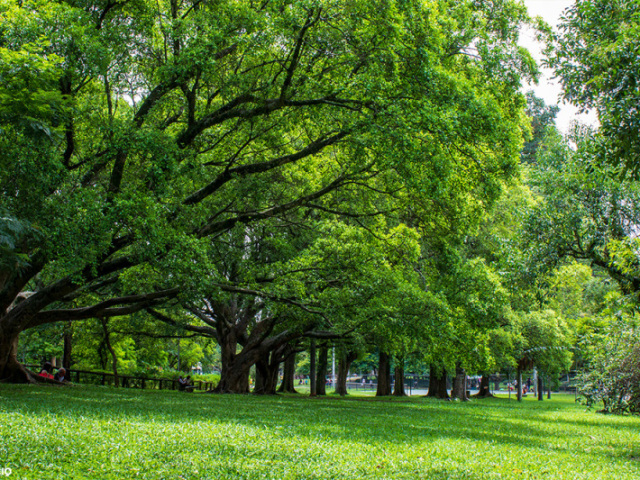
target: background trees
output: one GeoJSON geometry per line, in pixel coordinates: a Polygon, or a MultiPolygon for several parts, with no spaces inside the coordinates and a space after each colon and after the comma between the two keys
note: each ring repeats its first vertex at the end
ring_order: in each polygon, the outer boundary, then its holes
{"type": "MultiPolygon", "coordinates": [[[[32,375],[18,363],[18,350],[60,355],[60,347],[53,342],[58,323],[66,329],[65,359],[71,331],[86,359],[97,353],[100,365],[144,363],[159,353],[179,369],[189,353],[220,348],[221,391],[247,392],[250,368],[256,367],[260,393],[275,392],[278,365],[286,361],[290,378],[297,351],[317,340],[322,351],[318,376],[323,386],[327,347],[337,346],[341,384],[357,355],[376,350],[383,378],[395,361],[398,379],[407,356],[425,359],[441,387],[446,370],[457,373],[455,397],[465,399],[465,371],[482,372],[532,363],[547,373],[566,368],[576,351],[578,363],[597,365],[601,372],[627,372],[623,359],[602,367],[598,339],[632,344],[640,275],[636,235],[638,221],[636,83],[638,2],[579,0],[566,13],[561,31],[550,46],[549,60],[562,80],[567,100],[599,113],[600,129],[578,128],[566,139],[552,126],[558,108],[519,93],[522,79],[536,76],[532,58],[516,44],[520,25],[528,21],[524,8],[513,1],[348,2],[341,0],[288,2],[114,1],[13,2],[0,1],[0,280],[0,380],[33,381],[32,375]],[[172,353],[173,344],[158,349],[159,338],[186,335],[199,336],[186,342],[181,356],[172,353]],[[618,300],[627,308],[619,329],[606,311],[618,300]],[[527,131],[525,113],[532,123],[531,138],[522,148],[527,131]],[[607,276],[616,281],[623,299],[616,298],[607,276]]],[[[380,394],[390,394],[390,382],[380,381],[380,394]]]]}
{"type": "Polygon", "coordinates": [[[589,407],[601,407],[605,413],[638,413],[640,406],[640,374],[638,370],[639,360],[637,313],[632,310],[619,299],[611,300],[611,306],[620,308],[614,312],[613,307],[602,312],[600,327],[591,331],[591,335],[584,338],[583,345],[589,368],[584,371],[581,377],[581,387],[580,392],[589,407]]]}
{"type": "Polygon", "coordinates": [[[538,160],[540,167],[531,169],[531,183],[545,198],[535,209],[527,222],[528,248],[532,255],[531,262],[539,267],[557,265],[560,260],[567,257],[589,261],[593,266],[604,270],[619,283],[622,289],[628,293],[638,291],[633,269],[625,269],[615,259],[616,245],[625,245],[631,238],[639,219],[637,182],[627,179],[619,180],[608,167],[599,168],[594,166],[594,137],[587,132],[579,132],[573,139],[576,143],[575,150],[557,136],[548,139],[538,160]]]}
{"type": "Polygon", "coordinates": [[[286,225],[292,212],[304,218],[319,209],[342,219],[371,211],[360,203],[344,209],[344,200],[383,189],[385,195],[401,189],[412,192],[416,215],[464,227],[469,215],[497,196],[501,179],[513,173],[520,147],[523,101],[517,92],[521,77],[536,72],[530,57],[517,46],[517,26],[526,20],[525,10],[510,2],[437,2],[381,3],[340,1],[287,3],[148,1],[126,2],[2,2],[1,65],[0,118],[2,122],[0,188],[4,227],[3,247],[14,258],[3,263],[0,288],[0,379],[25,380],[31,378],[16,360],[19,333],[42,324],[126,315],[172,303],[185,306],[211,293],[209,285],[231,282],[217,267],[216,249],[231,231],[238,237],[276,219],[286,225]]]}
{"type": "Polygon", "coordinates": [[[538,166],[531,169],[531,185],[541,196],[526,224],[525,244],[529,257],[528,263],[546,294],[540,297],[540,304],[551,306],[572,326],[577,342],[578,362],[593,374],[586,376],[585,394],[589,403],[601,392],[607,409],[626,408],[616,400],[623,389],[625,398],[630,398],[632,378],[626,358],[633,358],[634,352],[624,346],[634,334],[637,299],[637,251],[636,247],[638,146],[637,137],[637,112],[632,99],[636,97],[638,2],[609,2],[579,0],[565,12],[559,33],[548,51],[549,60],[563,84],[565,99],[586,110],[596,110],[600,124],[595,130],[577,126],[567,140],[550,131],[539,149],[538,166]],[[580,294],[570,302],[563,301],[569,291],[580,294]],[[612,307],[619,313],[616,321],[607,314],[612,307]],[[602,383],[604,370],[611,384],[602,383]],[[607,281],[606,275],[615,281],[616,289],[607,281]],[[619,357],[613,354],[613,350],[626,352],[619,357]],[[585,263],[593,268],[593,275],[586,270],[585,263]],[[563,274],[562,284],[554,283],[563,274]],[[549,276],[555,266],[561,268],[549,276]],[[571,279],[565,275],[570,269],[571,279]]]}
{"type": "Polygon", "coordinates": [[[639,70],[638,55],[638,16],[640,5],[636,0],[626,1],[577,0],[565,13],[559,34],[550,53],[550,62],[555,68],[562,83],[565,98],[572,103],[585,109],[592,109],[597,112],[602,143],[597,150],[597,157],[600,163],[607,163],[637,176],[638,170],[638,132],[639,124],[636,103],[639,70]]]}

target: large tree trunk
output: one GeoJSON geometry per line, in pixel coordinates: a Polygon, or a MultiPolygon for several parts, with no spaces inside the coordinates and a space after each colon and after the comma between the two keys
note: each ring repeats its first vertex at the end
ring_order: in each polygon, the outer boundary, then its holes
{"type": "Polygon", "coordinates": [[[350,351],[345,352],[341,352],[340,359],[338,365],[338,375],[336,387],[336,393],[342,396],[348,395],[347,384],[347,378],[350,366],[357,357],[357,353],[350,351]]]}
{"type": "Polygon", "coordinates": [[[444,399],[448,400],[450,398],[449,396],[447,387],[448,379],[446,370],[443,370],[441,376],[437,378],[436,393],[436,398],[440,399],[444,399]]]}
{"type": "Polygon", "coordinates": [[[404,360],[396,359],[396,363],[394,375],[395,382],[394,387],[393,396],[406,396],[404,385],[404,360]]]}
{"type": "Polygon", "coordinates": [[[287,350],[289,350],[289,354],[285,357],[283,379],[278,391],[282,393],[298,393],[295,389],[295,381],[296,358],[296,354],[290,346],[287,350]]]}
{"type": "Polygon", "coordinates": [[[490,391],[490,378],[488,374],[483,374],[481,378],[480,383],[479,392],[472,396],[478,398],[485,398],[493,396],[490,391]]]}
{"type": "Polygon", "coordinates": [[[522,370],[519,365],[517,371],[517,400],[521,402],[522,400],[522,392],[523,388],[522,383],[522,370]]]}
{"type": "Polygon", "coordinates": [[[310,385],[310,396],[317,396],[317,381],[316,374],[317,376],[316,367],[316,340],[311,338],[310,345],[310,373],[309,377],[310,385]]]}
{"type": "Polygon", "coordinates": [[[261,359],[256,363],[255,367],[255,383],[253,393],[256,394],[265,394],[265,387],[267,382],[268,374],[268,365],[265,360],[261,359]]]}
{"type": "Polygon", "coordinates": [[[220,381],[214,390],[217,393],[238,393],[242,394],[249,393],[249,377],[252,364],[247,362],[237,361],[227,367],[223,374],[221,371],[221,377],[220,381]]]}
{"type": "MultiPolygon", "coordinates": [[[[276,395],[279,365],[280,364],[279,359],[270,360],[270,355],[267,355],[256,363],[256,384],[254,390],[254,394],[276,395]]],[[[278,354],[272,353],[271,358],[278,354]]]]}
{"type": "Polygon", "coordinates": [[[462,401],[467,401],[468,399],[466,393],[466,370],[462,366],[460,362],[456,362],[456,374],[451,394],[451,398],[456,398],[462,401]]]}
{"type": "Polygon", "coordinates": [[[21,383],[36,383],[37,380],[34,375],[20,364],[17,359],[17,350],[20,330],[9,330],[7,327],[3,328],[0,323],[0,382],[21,383]]]}
{"type": "MultiPolygon", "coordinates": [[[[273,352],[277,352],[276,356],[280,359],[286,345],[296,341],[305,334],[298,330],[285,330],[274,335],[273,331],[278,322],[278,317],[271,317],[255,322],[257,311],[251,306],[239,307],[237,297],[229,303],[223,302],[219,304],[212,300],[208,300],[214,310],[221,312],[219,318],[209,318],[207,313],[200,312],[205,319],[209,320],[210,325],[215,325],[215,337],[221,349],[221,381],[213,392],[222,393],[249,393],[249,373],[252,366],[271,354],[270,365],[274,362],[273,352]],[[242,348],[238,353],[239,344],[242,348]]],[[[271,393],[270,379],[264,387],[266,392],[271,393]]],[[[263,384],[266,378],[261,378],[263,384]]]]}
{"type": "Polygon", "coordinates": [[[103,326],[104,340],[105,344],[111,356],[112,360],[112,370],[114,375],[114,379],[115,387],[119,387],[119,379],[117,367],[117,357],[115,351],[112,346],[110,338],[110,334],[108,330],[108,320],[105,318],[101,318],[102,328],[103,326]]]}
{"type": "Polygon", "coordinates": [[[328,364],[328,347],[325,346],[320,348],[318,359],[317,382],[317,395],[326,395],[326,380],[328,364]]]}
{"type": "Polygon", "coordinates": [[[386,353],[380,350],[379,355],[378,378],[376,396],[387,396],[391,395],[391,373],[390,356],[386,353]]]}
{"type": "Polygon", "coordinates": [[[439,399],[444,399],[449,400],[449,395],[447,389],[447,373],[445,369],[432,365],[430,369],[430,381],[429,390],[427,396],[432,397],[439,399]]]}
{"type": "Polygon", "coordinates": [[[72,327],[71,322],[66,322],[68,323],[64,326],[63,335],[63,355],[62,364],[66,371],[70,372],[71,367],[72,343],[72,327]]]}
{"type": "Polygon", "coordinates": [[[179,337],[177,340],[177,350],[176,369],[177,371],[181,372],[183,371],[181,367],[181,340],[179,337]]]}
{"type": "Polygon", "coordinates": [[[494,389],[495,391],[499,391],[500,389],[500,383],[501,377],[499,373],[494,375],[494,389]]]}
{"type": "Polygon", "coordinates": [[[537,380],[537,387],[538,399],[539,401],[543,401],[544,394],[543,389],[543,381],[542,376],[543,375],[539,374],[537,380]]]}
{"type": "Polygon", "coordinates": [[[214,390],[216,393],[249,393],[249,380],[250,368],[256,362],[251,362],[246,359],[247,355],[236,355],[237,343],[235,336],[232,333],[220,339],[221,355],[221,376],[220,381],[214,390]]]}
{"type": "Polygon", "coordinates": [[[435,398],[437,390],[437,383],[436,379],[438,378],[437,367],[433,364],[430,365],[429,384],[428,391],[426,396],[435,398]]]}

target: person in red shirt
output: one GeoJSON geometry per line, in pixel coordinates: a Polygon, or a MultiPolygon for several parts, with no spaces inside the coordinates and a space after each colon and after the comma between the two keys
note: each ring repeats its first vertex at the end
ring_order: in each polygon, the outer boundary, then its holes
{"type": "Polygon", "coordinates": [[[40,372],[39,371],[39,376],[50,379],[54,379],[54,375],[51,373],[53,368],[52,364],[49,362],[45,362],[40,372]]]}

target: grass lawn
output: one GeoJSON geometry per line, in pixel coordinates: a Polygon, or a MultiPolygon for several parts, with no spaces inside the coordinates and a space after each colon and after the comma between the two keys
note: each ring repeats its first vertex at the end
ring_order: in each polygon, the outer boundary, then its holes
{"type": "Polygon", "coordinates": [[[194,394],[165,391],[120,390],[109,388],[76,386],[68,388],[0,385],[0,470],[11,468],[11,479],[228,479],[329,479],[415,479],[510,478],[589,479],[640,479],[640,418],[606,416],[586,411],[569,396],[538,402],[529,396],[522,404],[502,398],[463,403],[443,402],[414,397],[406,399],[381,399],[362,397],[312,399],[293,395],[272,397],[194,394]]]}

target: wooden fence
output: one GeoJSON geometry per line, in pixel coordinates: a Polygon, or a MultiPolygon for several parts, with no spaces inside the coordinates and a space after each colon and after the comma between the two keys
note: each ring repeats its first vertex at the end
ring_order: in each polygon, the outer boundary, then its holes
{"type": "MultiPolygon", "coordinates": [[[[112,373],[96,372],[72,369],[68,372],[70,381],[80,384],[85,384],[109,386],[116,386],[124,388],[131,388],[167,390],[179,390],[179,384],[177,379],[166,379],[142,377],[123,375],[116,376],[112,373]]],[[[212,390],[216,385],[212,382],[197,380],[193,380],[193,389],[205,391],[212,390]]],[[[38,372],[41,366],[36,365],[28,365],[26,366],[38,372]]]]}

